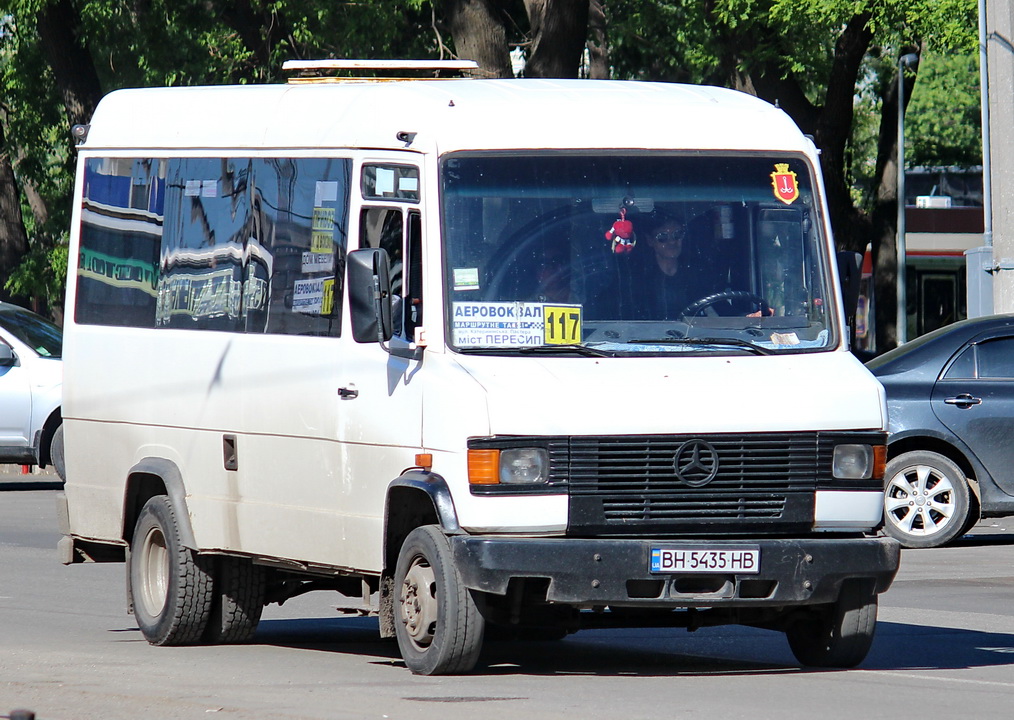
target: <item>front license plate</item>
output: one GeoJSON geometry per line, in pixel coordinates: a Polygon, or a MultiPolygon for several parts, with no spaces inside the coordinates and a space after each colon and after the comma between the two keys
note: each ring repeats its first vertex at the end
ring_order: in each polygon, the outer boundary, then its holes
{"type": "Polygon", "coordinates": [[[717,573],[758,574],[760,569],[760,548],[739,548],[709,549],[686,547],[680,548],[652,547],[650,553],[650,572],[655,573],[717,573]]]}

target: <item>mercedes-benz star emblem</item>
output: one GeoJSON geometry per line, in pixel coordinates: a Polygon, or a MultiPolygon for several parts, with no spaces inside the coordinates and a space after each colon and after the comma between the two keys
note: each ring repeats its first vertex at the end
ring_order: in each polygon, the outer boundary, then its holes
{"type": "Polygon", "coordinates": [[[688,485],[694,487],[704,486],[713,480],[717,474],[719,467],[718,453],[710,443],[700,439],[692,439],[682,444],[677,451],[674,460],[674,467],[677,478],[688,485]]]}

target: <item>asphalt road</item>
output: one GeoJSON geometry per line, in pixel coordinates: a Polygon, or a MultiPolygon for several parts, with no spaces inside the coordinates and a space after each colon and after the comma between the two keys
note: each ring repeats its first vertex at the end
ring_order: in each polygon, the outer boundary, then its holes
{"type": "Polygon", "coordinates": [[[478,671],[466,677],[415,677],[404,668],[392,643],[379,640],[374,619],[335,617],[328,593],[316,593],[267,609],[253,643],[239,646],[156,648],[145,643],[125,610],[123,565],[59,565],[54,547],[58,538],[52,483],[0,492],[0,717],[19,707],[33,710],[39,720],[222,718],[508,718],[733,719],[821,720],[891,718],[948,719],[970,714],[1008,716],[1014,695],[1014,535],[1001,520],[983,523],[952,549],[905,551],[897,583],[881,600],[880,619],[872,653],[858,670],[805,672],[797,667],[782,635],[736,627],[703,629],[691,634],[681,630],[584,631],[559,642],[490,643],[478,671]]]}

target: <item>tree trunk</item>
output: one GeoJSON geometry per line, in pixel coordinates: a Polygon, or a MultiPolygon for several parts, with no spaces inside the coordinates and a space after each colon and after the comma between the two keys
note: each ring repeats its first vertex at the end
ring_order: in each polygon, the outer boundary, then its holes
{"type": "Polygon", "coordinates": [[[440,6],[441,14],[450,30],[458,58],[475,60],[479,66],[478,77],[511,78],[513,74],[505,27],[506,11],[502,3],[495,0],[443,0],[440,6]]]}
{"type": "Polygon", "coordinates": [[[2,150],[6,144],[3,126],[0,124],[0,300],[10,300],[11,296],[4,286],[12,271],[17,267],[28,250],[28,243],[21,210],[20,197],[9,154],[2,150]]]}
{"type": "Polygon", "coordinates": [[[524,6],[528,13],[528,21],[531,26],[531,48],[524,70],[525,77],[577,77],[588,32],[588,0],[524,0],[524,6]]]}
{"type": "Polygon", "coordinates": [[[216,9],[225,24],[234,29],[242,40],[245,47],[253,54],[254,62],[253,74],[265,81],[270,75],[272,57],[276,47],[291,34],[286,21],[278,10],[266,9],[260,14],[256,11],[249,0],[234,0],[229,2],[215,3],[216,9]]]}
{"type": "Polygon", "coordinates": [[[88,50],[81,42],[79,32],[81,21],[76,5],[69,0],[56,0],[44,5],[37,18],[39,35],[44,55],[51,68],[67,114],[69,125],[88,123],[95,108],[103,93],[93,60],[88,50]]]}
{"type": "Polygon", "coordinates": [[[604,0],[589,0],[589,34],[590,38],[588,42],[589,62],[589,70],[588,77],[592,79],[610,79],[604,0]]]}
{"type": "MultiPolygon", "coordinates": [[[[894,81],[885,84],[881,100],[881,119],[878,141],[878,150],[875,180],[876,186],[872,216],[872,251],[875,295],[877,299],[875,312],[876,346],[879,353],[897,346],[899,337],[897,324],[898,298],[898,272],[897,255],[899,238],[897,224],[899,199],[898,194],[899,167],[898,104],[898,79],[896,75],[894,81]]],[[[906,106],[914,88],[916,76],[913,72],[904,79],[906,106]]]]}
{"type": "Polygon", "coordinates": [[[525,70],[525,77],[558,78],[577,78],[585,45],[589,22],[589,0],[524,0],[531,28],[532,42],[525,70]]]}

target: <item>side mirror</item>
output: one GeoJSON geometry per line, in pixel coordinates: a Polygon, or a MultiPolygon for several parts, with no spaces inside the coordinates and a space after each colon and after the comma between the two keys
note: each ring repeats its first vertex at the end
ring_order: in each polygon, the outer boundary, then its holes
{"type": "Polygon", "coordinates": [[[861,282],[863,255],[859,253],[847,251],[837,252],[837,261],[842,293],[843,305],[846,318],[850,324],[857,313],[861,282]]]}
{"type": "Polygon", "coordinates": [[[347,271],[350,306],[350,316],[354,340],[359,343],[382,342],[390,340],[393,334],[392,315],[392,303],[390,277],[390,260],[386,251],[379,248],[368,248],[351,251],[347,257],[347,271]]]}
{"type": "Polygon", "coordinates": [[[12,348],[4,343],[0,341],[0,367],[14,367],[17,363],[17,357],[14,353],[12,348]]]}

